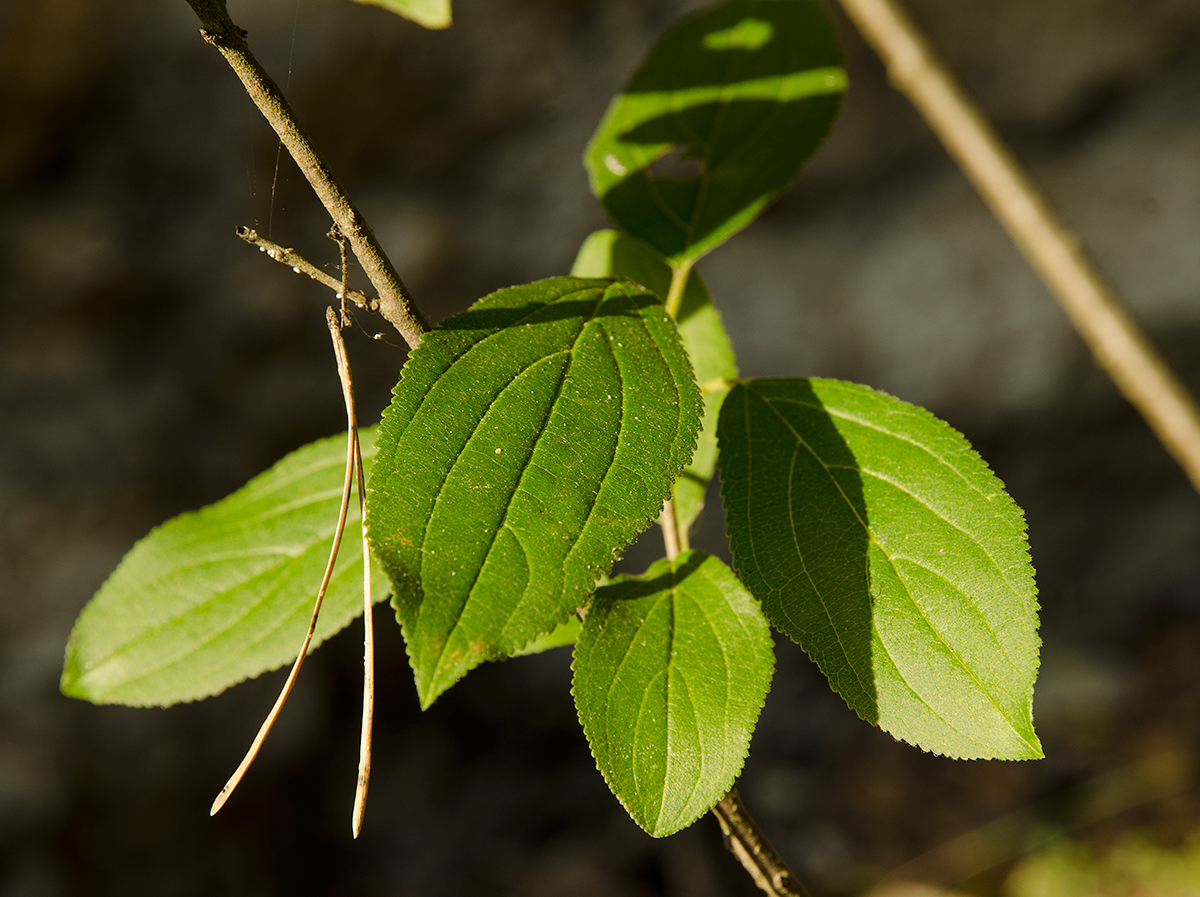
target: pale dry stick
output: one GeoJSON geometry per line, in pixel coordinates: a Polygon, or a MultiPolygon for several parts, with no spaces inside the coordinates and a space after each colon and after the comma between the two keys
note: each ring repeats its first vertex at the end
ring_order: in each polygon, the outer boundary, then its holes
{"type": "MultiPolygon", "coordinates": [[[[304,274],[336,293],[342,293],[342,282],[321,270],[292,249],[281,245],[261,236],[252,228],[241,226],[235,231],[239,237],[252,246],[256,246],[270,258],[292,269],[296,274],[304,274]]],[[[345,291],[345,298],[367,311],[376,312],[380,310],[379,300],[356,290],[345,291]]]]}
{"type": "Polygon", "coordinates": [[[235,771],[214,801],[210,811],[210,816],[214,815],[221,809],[252,764],[284,705],[295,682],[312,640],[325,594],[332,575],[339,550],[348,512],[350,492],[354,473],[353,461],[357,444],[357,430],[351,427],[348,437],[346,470],[338,519],[329,557],[323,578],[316,597],[308,628],[294,664],[274,705],[264,721],[249,750],[235,771]]]}
{"type": "MultiPolygon", "coordinates": [[[[360,756],[352,820],[352,831],[354,839],[360,835],[371,768],[371,750],[374,696],[374,649],[370,563],[365,521],[365,480],[359,442],[352,379],[342,331],[343,322],[340,314],[329,308],[327,312],[327,322],[333,344],[346,406],[349,431],[352,435],[352,449],[360,510],[362,546],[364,618],[364,670],[363,711],[360,741],[360,756]]],[[[343,257],[344,278],[346,269],[343,257]]]]}
{"type": "Polygon", "coordinates": [[[912,101],[1061,305],[1102,368],[1142,416],[1194,485],[1200,491],[1200,412],[1195,401],[1119,303],[1115,293],[1087,258],[1078,237],[1057,217],[1041,193],[935,55],[918,30],[894,0],[841,0],[843,8],[885,63],[891,82],[912,101]]]}
{"type": "Polygon", "coordinates": [[[355,255],[380,298],[380,312],[397,330],[411,348],[415,348],[428,328],[413,299],[364,218],[351,201],[297,120],[283,93],[254,57],[245,41],[245,33],[231,21],[224,0],[187,0],[200,21],[204,39],[219,51],[241,80],[249,96],[273,128],[339,229],[346,236],[355,255]]]}
{"type": "Polygon", "coordinates": [[[364,672],[363,713],[360,740],[360,756],[352,823],[353,837],[357,838],[361,831],[366,796],[371,772],[373,715],[375,685],[374,670],[373,608],[369,546],[365,521],[364,475],[360,448],[356,439],[356,459],[357,481],[359,485],[360,518],[363,522],[361,531],[362,539],[364,608],[364,672]]]}
{"type": "Polygon", "coordinates": [[[727,848],[736,856],[761,890],[774,897],[809,897],[808,893],[798,881],[767,839],[751,816],[746,811],[735,786],[714,806],[712,811],[719,821],[727,848]]]}

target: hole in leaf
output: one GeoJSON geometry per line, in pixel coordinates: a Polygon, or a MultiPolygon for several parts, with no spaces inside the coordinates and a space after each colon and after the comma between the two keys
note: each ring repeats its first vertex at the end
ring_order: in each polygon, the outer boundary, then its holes
{"type": "Polygon", "coordinates": [[[654,161],[646,170],[647,176],[654,180],[664,180],[685,181],[699,179],[705,172],[706,168],[704,159],[694,154],[691,145],[683,144],[674,147],[654,161]]]}
{"type": "Polygon", "coordinates": [[[771,41],[774,33],[774,25],[770,22],[748,16],[729,28],[712,32],[704,37],[702,43],[706,49],[720,51],[740,50],[749,51],[756,51],[771,41]]]}

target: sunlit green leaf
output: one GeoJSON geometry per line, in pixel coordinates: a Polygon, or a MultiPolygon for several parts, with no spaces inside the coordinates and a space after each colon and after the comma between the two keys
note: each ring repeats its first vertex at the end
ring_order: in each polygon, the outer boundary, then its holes
{"type": "MultiPolygon", "coordinates": [[[[338,515],[344,477],[346,438],[338,435],[294,451],[237,492],[208,507],[173,518],[137,543],[85,608],[71,633],[60,687],[65,694],[98,703],[164,705],[206,697],[240,681],[292,661],[302,641],[325,567],[338,515]]],[[[313,644],[318,645],[362,613],[361,533],[354,497],[334,575],[327,591],[313,644]]],[[[375,428],[360,431],[364,465],[372,460],[375,428]]],[[[387,582],[376,568],[372,589],[377,602],[387,596],[387,582]]]]}
{"type": "Polygon", "coordinates": [[[818,0],[733,0],[694,15],[672,28],[658,43],[623,92],[614,99],[584,155],[593,190],[616,221],[631,234],[644,239],[674,262],[692,262],[748,224],[785,188],[830,129],[846,82],[828,15],[818,0]]]}
{"type": "MultiPolygon", "coordinates": [[[[692,362],[697,381],[704,390],[704,419],[695,454],[675,484],[673,492],[678,527],[686,533],[703,509],[706,488],[714,473],[717,453],[716,436],[717,415],[727,390],[724,380],[737,377],[737,369],[731,344],[721,319],[699,274],[692,270],[687,282],[677,318],[680,336],[692,362]]],[[[652,246],[637,238],[609,229],[592,233],[581,247],[572,270],[575,276],[625,276],[665,298],[669,290],[672,274],[669,264],[652,246]]]]}
{"type": "Polygon", "coordinates": [[[658,514],[673,481],[693,451],[700,419],[701,399],[676,329],[657,297],[626,281],[556,278],[496,292],[431,331],[409,358],[380,428],[378,464],[369,488],[368,519],[372,546],[394,584],[395,599],[423,707],[480,662],[513,654],[558,625],[583,604],[600,575],[607,573],[616,555],[658,514]]]}
{"type": "Polygon", "coordinates": [[[1033,687],[1038,665],[1037,602],[1022,513],[990,470],[959,433],[927,412],[869,388],[836,380],[749,380],[732,389],[722,408],[718,430],[723,491],[734,566],[775,625],[805,648],[829,678],[832,685],[861,716],[903,740],[953,757],[1018,759],[1042,756],[1032,720],[1033,687]]]}
{"type": "Polygon", "coordinates": [[[431,29],[443,29],[449,27],[452,21],[451,8],[451,0],[358,0],[356,1],[380,6],[431,29]]]}
{"type": "Polygon", "coordinates": [[[655,838],[669,835],[687,826],[721,799],[733,784],[746,758],[751,736],[771,681],[773,652],[769,626],[757,602],[721,561],[695,550],[655,564],[641,577],[621,577],[596,592],[575,650],[573,691],[581,721],[601,773],[634,820],[655,838]]]}

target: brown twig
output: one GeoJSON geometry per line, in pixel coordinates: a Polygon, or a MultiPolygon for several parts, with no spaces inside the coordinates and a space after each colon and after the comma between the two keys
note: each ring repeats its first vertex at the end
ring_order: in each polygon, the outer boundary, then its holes
{"type": "Polygon", "coordinates": [[[343,298],[342,282],[321,270],[293,250],[262,237],[253,229],[246,227],[239,227],[236,234],[247,243],[258,248],[272,259],[291,268],[296,274],[304,274],[338,294],[339,298],[347,299],[362,309],[377,313],[380,309],[379,300],[368,296],[357,290],[346,291],[343,298]]]}
{"type": "Polygon", "coordinates": [[[712,811],[719,821],[727,848],[734,854],[754,880],[760,889],[773,897],[809,897],[808,893],[799,883],[742,804],[738,791],[735,786],[714,806],[712,811]]]}
{"type": "Polygon", "coordinates": [[[843,8],[885,63],[892,83],[912,101],[1061,305],[1102,368],[1137,409],[1198,490],[1200,486],[1200,408],[1120,304],[1115,293],[1087,258],[1078,237],[1052,212],[1050,205],[940,61],[895,0],[841,0],[843,8]]]}
{"type": "Polygon", "coordinates": [[[415,348],[428,327],[405,286],[362,215],[350,200],[298,122],[283,93],[250,52],[242,31],[230,19],[223,0],[187,0],[202,24],[202,37],[219,51],[239,77],[251,99],[273,128],[342,233],[346,236],[355,255],[380,298],[380,312],[398,331],[411,348],[415,348]]]}

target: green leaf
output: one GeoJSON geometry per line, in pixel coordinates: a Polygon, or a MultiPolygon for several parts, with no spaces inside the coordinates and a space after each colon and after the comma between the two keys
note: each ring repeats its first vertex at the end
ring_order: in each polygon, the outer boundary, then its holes
{"type": "Polygon", "coordinates": [[[627,231],[647,241],[675,263],[691,263],[747,225],[785,188],[830,129],[846,82],[829,17],[818,0],[734,0],[693,15],[671,29],[657,44],[624,91],[614,99],[583,157],[593,190],[616,221],[627,231]]]}
{"type": "MultiPolygon", "coordinates": [[[[738,376],[733,350],[719,313],[698,273],[692,271],[686,284],[677,320],[680,336],[692,362],[695,375],[704,395],[704,417],[696,451],[674,486],[673,494],[677,524],[682,532],[688,531],[703,509],[706,487],[715,470],[717,453],[716,427],[719,410],[728,389],[723,381],[738,376]]],[[[671,267],[664,257],[644,241],[610,229],[594,232],[582,244],[571,273],[576,276],[625,276],[662,297],[667,296],[672,276],[671,267]]]]}
{"type": "Polygon", "coordinates": [[[722,561],[694,550],[655,564],[641,577],[621,577],[596,592],[575,650],[573,691],[579,716],[601,773],[634,820],[653,836],[662,838],[688,826],[723,797],[739,774],[748,752],[750,739],[770,684],[774,661],[771,634],[759,605],[722,561]]]}
{"type": "Polygon", "coordinates": [[[674,479],[694,449],[701,402],[679,335],[657,297],[626,281],[556,278],[496,292],[427,334],[408,360],[380,428],[378,463],[367,494],[371,544],[390,578],[423,707],[480,662],[513,654],[561,623],[579,607],[618,554],[659,512],[674,479]]]}
{"type": "Polygon", "coordinates": [[[961,435],[926,411],[864,386],[829,380],[747,380],[729,392],[719,422],[720,465],[733,564],[772,622],[810,654],[848,704],[865,719],[908,742],[952,757],[1018,759],[1042,756],[1032,719],[1032,695],[1038,666],[1037,603],[1022,514],[994,475],[961,435]]]}
{"type": "Polygon", "coordinates": [[[450,0],[357,0],[357,2],[377,5],[411,20],[429,29],[444,29],[452,24],[451,5],[450,0]]]}
{"type": "Polygon", "coordinates": [[[572,615],[564,622],[548,633],[539,636],[523,648],[513,653],[513,657],[525,656],[541,653],[556,648],[575,644],[581,629],[582,622],[577,615],[572,615]]]}
{"type": "MultiPolygon", "coordinates": [[[[166,522],[136,544],[82,612],[69,639],[60,687],[65,694],[98,703],[117,703],[138,706],[165,705],[207,697],[245,679],[292,662],[304,636],[336,526],[344,478],[346,437],[337,435],[300,448],[223,500],[166,522]]],[[[317,646],[362,613],[361,535],[356,501],[352,500],[339,555],[312,644],[317,646]]],[[[375,428],[360,430],[364,466],[372,459],[375,428]]],[[[376,602],[387,596],[387,582],[375,567],[372,583],[376,602]]]]}

